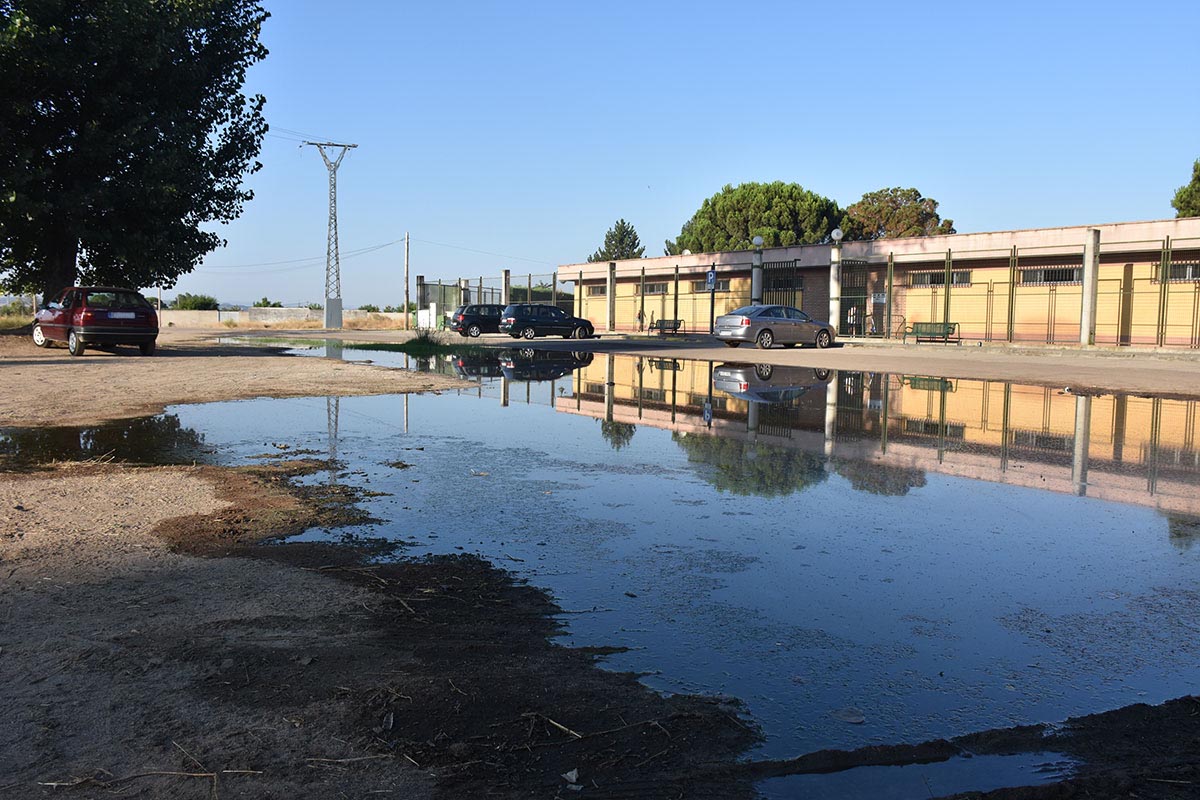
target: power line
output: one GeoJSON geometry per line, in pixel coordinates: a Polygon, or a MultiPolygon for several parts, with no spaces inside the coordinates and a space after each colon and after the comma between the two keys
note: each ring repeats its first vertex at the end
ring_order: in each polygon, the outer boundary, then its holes
{"type": "Polygon", "coordinates": [[[412,241],[422,242],[433,245],[471,252],[488,255],[514,260],[551,265],[555,265],[554,262],[549,262],[544,260],[521,257],[488,251],[427,240],[414,238],[412,241]]]}

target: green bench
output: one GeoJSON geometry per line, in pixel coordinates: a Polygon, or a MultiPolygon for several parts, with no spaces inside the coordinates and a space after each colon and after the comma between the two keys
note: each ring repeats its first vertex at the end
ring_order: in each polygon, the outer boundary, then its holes
{"type": "Polygon", "coordinates": [[[661,319],[653,322],[650,327],[650,331],[656,331],[661,334],[674,333],[678,333],[682,324],[682,320],[676,319],[661,319]]]}
{"type": "Polygon", "coordinates": [[[911,335],[917,342],[926,341],[939,341],[946,342],[953,341],[961,343],[961,338],[958,333],[958,322],[914,322],[904,328],[903,337],[905,343],[911,335]]]}

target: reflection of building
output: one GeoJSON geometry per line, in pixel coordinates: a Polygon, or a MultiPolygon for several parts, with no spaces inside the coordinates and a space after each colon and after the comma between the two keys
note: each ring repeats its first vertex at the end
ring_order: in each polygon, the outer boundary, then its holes
{"type": "MultiPolygon", "coordinates": [[[[912,322],[956,322],[965,339],[1004,342],[1077,343],[1092,325],[1096,344],[1200,345],[1200,218],[1079,227],[984,233],[773,248],[762,251],[762,300],[799,306],[818,319],[833,321],[842,334],[899,337],[912,322]]],[[[681,319],[685,330],[708,332],[711,318],[750,302],[754,252],[740,251],[561,266],[559,274],[579,281],[576,313],[593,321],[597,329],[634,330],[639,308],[647,324],[653,319],[681,319]],[[709,269],[716,273],[712,291],[705,280],[709,269]]]]}
{"type": "Polygon", "coordinates": [[[832,459],[931,472],[1151,506],[1170,512],[1200,516],[1200,452],[1197,448],[1197,402],[1123,396],[1082,397],[1052,389],[1008,383],[848,372],[814,373],[815,388],[783,403],[753,403],[713,389],[710,376],[719,365],[701,362],[606,356],[576,373],[574,398],[555,406],[561,412],[666,429],[689,435],[714,435],[824,454],[832,459]]]}

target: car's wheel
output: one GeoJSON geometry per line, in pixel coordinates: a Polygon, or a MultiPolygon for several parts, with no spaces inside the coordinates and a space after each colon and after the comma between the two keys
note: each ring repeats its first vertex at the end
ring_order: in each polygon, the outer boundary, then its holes
{"type": "Polygon", "coordinates": [[[473,338],[479,337],[481,333],[481,329],[479,325],[473,324],[468,327],[466,334],[467,335],[473,338]]]}
{"type": "Polygon", "coordinates": [[[815,341],[816,347],[821,349],[828,348],[832,342],[832,338],[828,330],[821,330],[817,335],[815,341]]]}
{"type": "Polygon", "coordinates": [[[587,338],[590,338],[590,335],[584,326],[577,326],[572,333],[572,338],[580,340],[587,338]]]}
{"type": "Polygon", "coordinates": [[[725,343],[727,347],[733,348],[737,348],[742,343],[731,341],[727,341],[723,343],[725,343]]]}
{"type": "Polygon", "coordinates": [[[526,327],[520,332],[520,336],[527,340],[532,339],[536,336],[536,331],[531,327],[526,327]]]}
{"type": "Polygon", "coordinates": [[[774,343],[773,333],[768,329],[763,329],[758,335],[756,339],[756,344],[759,349],[770,349],[774,343]]]}
{"type": "Polygon", "coordinates": [[[139,349],[142,356],[150,356],[154,354],[156,350],[156,342],[150,341],[151,342],[140,343],[139,349]]]}
{"type": "Polygon", "coordinates": [[[46,337],[44,331],[39,324],[34,324],[32,331],[32,340],[36,346],[44,348],[49,346],[50,342],[46,337]]]}
{"type": "Polygon", "coordinates": [[[83,341],[76,332],[73,330],[68,333],[68,347],[69,353],[73,356],[81,356],[85,349],[83,341]]]}
{"type": "Polygon", "coordinates": [[[773,374],[773,369],[772,365],[764,364],[755,364],[754,370],[757,377],[763,380],[769,380],[773,374]]]}
{"type": "Polygon", "coordinates": [[[824,369],[815,369],[813,373],[816,380],[821,381],[825,381],[829,379],[831,373],[830,370],[824,369]]]}
{"type": "Polygon", "coordinates": [[[535,355],[535,352],[533,348],[521,348],[519,352],[520,356],[525,359],[533,359],[535,355]]]}

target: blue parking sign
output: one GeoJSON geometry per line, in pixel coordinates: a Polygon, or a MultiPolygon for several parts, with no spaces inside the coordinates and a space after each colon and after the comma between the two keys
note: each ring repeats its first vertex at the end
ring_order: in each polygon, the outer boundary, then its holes
{"type": "Polygon", "coordinates": [[[715,270],[710,270],[706,272],[706,290],[712,291],[715,287],[716,279],[716,274],[715,270]]]}

